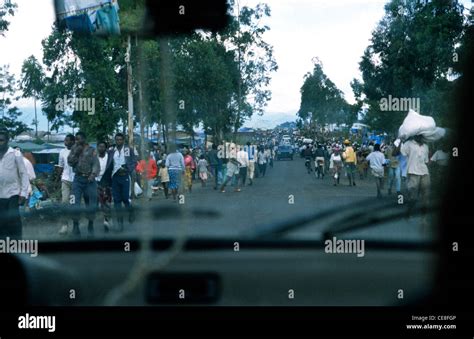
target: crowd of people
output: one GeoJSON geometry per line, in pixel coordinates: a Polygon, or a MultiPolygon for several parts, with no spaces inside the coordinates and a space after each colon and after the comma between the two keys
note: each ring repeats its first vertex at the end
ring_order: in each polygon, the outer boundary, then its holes
{"type": "MultiPolygon", "coordinates": [[[[198,147],[191,149],[185,146],[180,148],[174,144],[164,145],[150,144],[141,155],[138,150],[125,144],[125,135],[117,132],[111,145],[106,141],[99,141],[95,148],[88,144],[86,134],[80,131],[75,134],[68,134],[64,140],[64,147],[59,154],[55,176],[60,182],[60,196],[59,203],[65,208],[76,212],[61,214],[58,232],[61,235],[81,236],[80,219],[83,214],[87,220],[87,232],[90,237],[95,233],[95,220],[100,212],[104,233],[114,230],[120,232],[124,230],[125,218],[131,225],[136,218],[132,202],[134,198],[143,197],[149,200],[158,195],[175,202],[179,200],[179,194],[192,192],[193,185],[197,180],[204,188],[210,181],[214,189],[224,193],[229,185],[233,186],[235,192],[240,192],[245,185],[253,185],[256,177],[265,177],[268,167],[273,167],[275,152],[271,145],[253,145],[249,142],[243,148],[234,144],[231,150],[224,151],[223,145],[213,144],[208,151],[198,147]]],[[[3,216],[2,220],[10,226],[1,230],[6,235],[21,237],[22,228],[19,208],[32,205],[27,202],[33,199],[31,184],[34,179],[33,167],[27,158],[19,150],[8,147],[9,137],[8,132],[0,131],[0,181],[1,187],[0,206],[3,216]]]]}
{"type": "MultiPolygon", "coordinates": [[[[87,143],[87,136],[82,132],[70,134],[65,137],[64,148],[60,153],[57,169],[60,180],[61,204],[83,211],[88,222],[87,233],[93,236],[97,214],[101,212],[104,232],[109,232],[112,228],[119,232],[124,230],[125,217],[131,225],[135,219],[132,198],[142,196],[149,200],[158,195],[176,202],[184,192],[192,193],[194,182],[200,182],[202,188],[212,184],[214,190],[224,193],[229,186],[233,186],[234,192],[240,192],[243,187],[253,185],[256,177],[264,177],[273,165],[277,148],[275,141],[267,140],[256,145],[250,142],[243,146],[234,145],[229,149],[221,145],[213,144],[209,149],[180,147],[174,144],[164,145],[152,144],[145,148],[144,154],[139,154],[136,148],[125,145],[125,135],[117,132],[112,145],[105,141],[98,142],[96,149],[87,143]]],[[[346,140],[306,144],[300,149],[309,174],[315,172],[317,178],[324,179],[325,175],[330,175],[335,186],[341,185],[341,177],[345,176],[350,187],[356,186],[356,181],[366,179],[369,172],[375,178],[377,197],[381,197],[387,180],[387,196],[395,192],[399,196],[406,193],[410,201],[428,201],[432,177],[438,181],[443,179],[450,158],[446,144],[442,144],[434,154],[430,154],[428,145],[420,135],[403,142],[394,139],[380,145],[372,142],[362,145],[346,140]]],[[[0,234],[21,238],[22,229],[19,208],[29,201],[34,201],[35,195],[32,185],[35,175],[31,162],[20,150],[9,147],[9,133],[0,130],[0,208],[2,223],[7,226],[1,227],[0,234]]],[[[80,213],[64,213],[58,232],[62,235],[80,236],[80,213]]]]}
{"type": "Polygon", "coordinates": [[[439,183],[446,174],[449,157],[449,148],[445,141],[437,145],[438,149],[431,155],[428,144],[422,136],[418,135],[403,142],[391,138],[380,144],[372,142],[360,145],[347,139],[342,142],[328,142],[312,143],[302,146],[301,155],[306,159],[305,163],[308,173],[315,171],[317,177],[323,179],[326,173],[330,173],[335,186],[339,185],[341,176],[347,177],[349,186],[356,186],[356,178],[363,180],[367,178],[370,169],[371,175],[375,178],[377,198],[381,198],[386,185],[388,196],[395,192],[399,196],[406,192],[409,201],[428,201],[429,194],[432,181],[439,183]]]}

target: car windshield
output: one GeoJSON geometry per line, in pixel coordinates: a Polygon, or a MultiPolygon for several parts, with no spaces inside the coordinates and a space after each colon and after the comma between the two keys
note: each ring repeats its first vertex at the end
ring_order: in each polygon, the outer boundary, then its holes
{"type": "MultiPolygon", "coordinates": [[[[56,19],[54,1],[0,1],[0,200],[19,199],[22,237],[58,241],[146,236],[150,238],[185,236],[219,238],[282,236],[288,239],[322,239],[327,232],[343,231],[344,237],[405,241],[432,240],[436,238],[436,216],[428,212],[441,196],[443,179],[455,150],[450,138],[455,132],[449,116],[458,79],[462,76],[455,59],[463,54],[464,32],[469,22],[471,1],[445,2],[426,2],[387,0],[369,2],[361,8],[358,1],[302,1],[228,0],[229,21],[224,30],[216,32],[199,29],[184,35],[145,36],[129,33],[124,27],[138,26],[145,10],[145,1],[113,1],[97,14],[65,8],[62,16],[56,19]],[[107,29],[108,36],[76,33],[77,28],[87,30],[107,29]],[[121,19],[99,27],[101,16],[112,13],[121,19]],[[291,152],[291,159],[280,158],[280,152],[291,152]],[[301,218],[310,218],[295,228],[301,218]],[[428,207],[423,214],[418,207],[428,207]]],[[[6,206],[2,201],[1,214],[11,218],[6,206]]],[[[17,235],[19,225],[13,231],[4,229],[5,235],[17,235]]]]}

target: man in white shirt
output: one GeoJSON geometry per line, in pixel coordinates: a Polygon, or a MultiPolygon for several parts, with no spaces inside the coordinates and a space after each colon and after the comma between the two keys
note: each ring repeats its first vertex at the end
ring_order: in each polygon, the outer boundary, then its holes
{"type": "Polygon", "coordinates": [[[249,180],[249,185],[250,187],[253,183],[254,176],[255,172],[255,163],[257,151],[256,153],[256,147],[249,142],[247,142],[247,150],[249,160],[247,168],[248,173],[247,173],[249,180]]]}
{"type": "Polygon", "coordinates": [[[28,174],[29,179],[28,192],[28,198],[29,198],[32,192],[32,189],[31,182],[36,179],[36,176],[33,165],[32,164],[27,158],[23,156],[24,164],[28,174]]]}
{"type": "Polygon", "coordinates": [[[433,155],[430,160],[435,163],[439,166],[446,167],[448,166],[449,157],[449,153],[442,149],[438,149],[433,155]]]}
{"type": "Polygon", "coordinates": [[[228,161],[226,167],[226,177],[222,185],[221,186],[220,191],[225,194],[225,188],[228,183],[235,178],[237,183],[234,191],[236,192],[240,192],[241,190],[239,186],[239,181],[240,183],[239,177],[238,179],[240,173],[239,168],[239,163],[236,158],[237,157],[231,157],[228,161]]]}
{"type": "MultiPolygon", "coordinates": [[[[68,134],[65,138],[64,142],[65,148],[61,150],[59,156],[58,167],[60,171],[61,179],[61,195],[62,203],[69,205],[70,201],[72,187],[72,183],[74,179],[74,173],[72,167],[69,165],[67,160],[70,153],[71,149],[75,142],[75,136],[72,134],[68,134]]],[[[59,230],[59,234],[64,235],[68,232],[68,219],[64,218],[62,222],[63,224],[59,230]]]]}
{"type": "Polygon", "coordinates": [[[32,190],[31,182],[36,179],[36,176],[33,165],[30,160],[25,157],[20,147],[15,147],[15,150],[17,150],[22,153],[24,164],[28,174],[29,180],[28,190],[27,199],[31,196],[32,190]]]}
{"type": "Polygon", "coordinates": [[[8,146],[9,138],[9,134],[7,130],[1,130],[0,133],[0,238],[8,236],[8,237],[21,239],[22,235],[22,224],[19,212],[19,206],[24,203],[28,193],[29,180],[27,171],[24,164],[23,157],[20,152],[8,146]]]}
{"type": "Polygon", "coordinates": [[[260,146],[260,148],[257,154],[258,171],[259,175],[260,175],[263,177],[265,176],[267,161],[267,159],[264,148],[263,146],[260,146]]]}
{"type": "Polygon", "coordinates": [[[439,189],[443,188],[445,179],[447,172],[449,161],[450,156],[449,149],[446,145],[442,145],[432,156],[430,160],[431,162],[430,170],[431,172],[431,180],[432,188],[439,189]]]}
{"type": "Polygon", "coordinates": [[[111,156],[107,153],[108,146],[106,142],[102,141],[97,143],[97,154],[99,161],[100,166],[100,170],[99,174],[96,178],[98,190],[98,199],[100,210],[103,212],[104,218],[103,224],[105,233],[108,233],[110,229],[112,220],[111,219],[111,214],[112,192],[111,188],[112,182],[112,177],[111,177],[113,166],[113,160],[111,156]]]}
{"type": "Polygon", "coordinates": [[[130,225],[134,220],[134,215],[133,208],[131,204],[131,191],[133,186],[132,179],[135,173],[135,169],[137,162],[136,151],[133,147],[125,146],[125,136],[121,133],[117,133],[115,136],[115,146],[109,149],[109,157],[112,157],[113,161],[112,178],[112,195],[114,206],[117,216],[118,231],[123,231],[124,227],[124,214],[123,205],[128,212],[130,225]]]}
{"type": "Polygon", "coordinates": [[[429,161],[429,150],[428,145],[423,142],[423,137],[419,135],[416,135],[413,140],[410,140],[404,143],[400,147],[400,152],[402,155],[407,157],[407,188],[410,201],[415,202],[418,197],[421,202],[425,203],[427,202],[430,186],[430,177],[428,167],[427,165],[429,161]]]}
{"type": "MultiPolygon", "coordinates": [[[[412,209],[417,201],[419,201],[423,207],[429,204],[429,193],[431,180],[427,164],[429,161],[429,150],[428,146],[424,141],[422,135],[417,135],[411,140],[409,140],[397,147],[400,151],[401,155],[407,157],[407,187],[410,209],[412,209]]],[[[422,225],[425,230],[428,225],[427,220],[427,215],[423,213],[422,225]]]]}
{"type": "Polygon", "coordinates": [[[241,148],[237,153],[237,160],[239,163],[239,179],[241,179],[242,185],[242,187],[244,187],[246,182],[247,174],[249,163],[249,155],[247,151],[243,148],[241,148]]]}
{"type": "Polygon", "coordinates": [[[377,198],[381,198],[381,190],[383,189],[385,172],[384,167],[386,163],[385,155],[381,151],[380,145],[375,143],[374,147],[374,151],[369,154],[366,158],[366,161],[368,161],[372,174],[376,179],[377,194],[377,198]]]}

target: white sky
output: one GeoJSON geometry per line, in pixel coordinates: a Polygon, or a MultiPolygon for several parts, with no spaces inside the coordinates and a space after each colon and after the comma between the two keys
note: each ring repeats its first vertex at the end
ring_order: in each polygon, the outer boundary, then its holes
{"type": "MultiPolygon", "coordinates": [[[[322,62],[325,73],[345,94],[346,100],[352,103],[354,99],[350,84],[352,78],[360,78],[358,64],[365,48],[369,43],[372,31],[384,14],[384,5],[388,0],[240,0],[240,6],[248,5],[253,6],[260,2],[265,2],[270,5],[272,14],[270,18],[262,22],[270,26],[271,30],[264,34],[264,39],[274,47],[274,56],[280,69],[273,74],[271,83],[272,99],[268,104],[265,115],[267,117],[276,116],[282,113],[293,114],[299,109],[300,99],[299,91],[305,74],[313,69],[311,58],[318,57],[322,62]]],[[[9,64],[11,73],[19,76],[22,62],[32,54],[42,61],[41,40],[48,36],[54,19],[53,0],[14,0],[19,6],[14,18],[10,18],[11,24],[5,38],[0,37],[0,65],[9,64]]],[[[17,107],[33,107],[32,100],[22,99],[17,103],[17,107]]],[[[462,3],[467,7],[471,6],[470,0],[463,0],[462,3]]],[[[25,122],[31,123],[31,116],[24,116],[25,122]]],[[[39,128],[44,129],[46,123],[42,120],[39,128]]]]}

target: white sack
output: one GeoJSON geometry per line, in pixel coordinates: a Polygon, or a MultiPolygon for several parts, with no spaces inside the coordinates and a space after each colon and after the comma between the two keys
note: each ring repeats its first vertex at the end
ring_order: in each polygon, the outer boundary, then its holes
{"type": "Polygon", "coordinates": [[[436,126],[435,122],[433,118],[429,116],[423,116],[411,109],[410,109],[407,115],[399,129],[398,138],[405,140],[410,137],[420,134],[423,132],[430,134],[431,133],[440,133],[436,131],[436,126]]]}
{"type": "Polygon", "coordinates": [[[138,196],[144,193],[143,192],[143,191],[137,182],[135,182],[134,187],[135,195],[138,196]]]}
{"type": "Polygon", "coordinates": [[[437,127],[433,130],[420,132],[420,133],[424,138],[427,142],[433,142],[438,140],[444,137],[446,133],[446,131],[445,129],[440,127],[437,127]]]}

